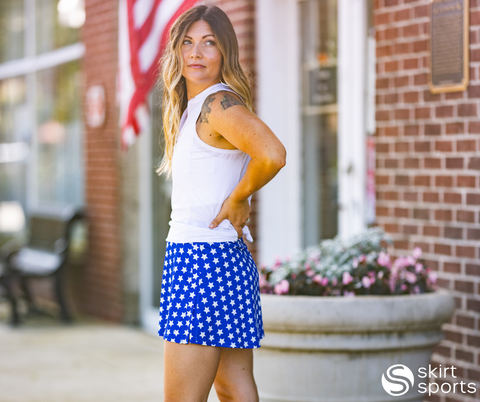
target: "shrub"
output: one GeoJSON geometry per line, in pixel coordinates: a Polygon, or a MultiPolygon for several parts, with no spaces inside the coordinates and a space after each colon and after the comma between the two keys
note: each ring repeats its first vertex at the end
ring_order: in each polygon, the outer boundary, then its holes
{"type": "Polygon", "coordinates": [[[260,291],[264,293],[294,295],[338,296],[415,294],[436,291],[436,273],[426,266],[424,261],[421,257],[422,251],[418,247],[413,250],[412,255],[404,257],[398,257],[392,264],[392,259],[382,244],[393,244],[391,238],[385,234],[381,228],[376,227],[368,230],[347,240],[343,240],[338,237],[322,241],[317,245],[306,248],[291,258],[279,259],[269,266],[263,264],[259,266],[260,276],[260,291]]]}

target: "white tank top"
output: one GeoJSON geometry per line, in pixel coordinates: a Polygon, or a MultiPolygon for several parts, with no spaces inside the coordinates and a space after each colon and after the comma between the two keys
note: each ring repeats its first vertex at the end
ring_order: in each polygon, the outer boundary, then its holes
{"type": "MultiPolygon", "coordinates": [[[[179,135],[174,148],[172,162],[172,209],[169,232],[166,241],[182,243],[187,242],[210,242],[233,241],[238,239],[238,234],[228,219],[224,219],[217,227],[210,229],[209,225],[218,214],[224,201],[231,193],[237,185],[244,174],[251,157],[240,149],[233,150],[221,149],[210,145],[201,140],[196,131],[196,124],[203,104],[208,95],[220,91],[228,91],[236,93],[226,85],[219,83],[209,87],[190,100],[186,109],[181,118],[179,135]]],[[[243,231],[248,241],[253,242],[248,226],[244,226],[243,231]]],[[[247,199],[250,205],[252,195],[247,199]]]]}

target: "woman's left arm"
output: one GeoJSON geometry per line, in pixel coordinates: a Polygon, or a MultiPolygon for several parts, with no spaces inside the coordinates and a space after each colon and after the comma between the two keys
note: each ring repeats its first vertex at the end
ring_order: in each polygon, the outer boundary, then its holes
{"type": "Polygon", "coordinates": [[[286,163],[286,151],[284,146],[267,125],[241,103],[235,95],[223,92],[218,94],[210,105],[208,120],[211,129],[219,134],[237,148],[248,154],[251,158],[244,175],[238,184],[224,203],[220,212],[212,223],[211,228],[215,227],[225,219],[229,219],[239,234],[242,235],[242,226],[245,222],[250,212],[248,197],[271,181],[286,163]]]}

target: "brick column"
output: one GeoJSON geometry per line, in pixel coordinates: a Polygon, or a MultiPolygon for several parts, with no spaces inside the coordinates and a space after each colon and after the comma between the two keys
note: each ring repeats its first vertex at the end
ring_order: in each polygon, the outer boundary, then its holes
{"type": "Polygon", "coordinates": [[[89,128],[85,121],[85,188],[86,205],[89,218],[89,257],[75,292],[80,302],[81,309],[85,313],[119,323],[123,316],[121,259],[120,182],[121,171],[118,165],[119,145],[118,112],[116,105],[116,85],[118,42],[118,2],[110,0],[86,0],[86,21],[83,31],[83,41],[86,47],[84,60],[85,92],[91,85],[101,85],[105,88],[106,102],[106,121],[102,128],[89,128]]]}

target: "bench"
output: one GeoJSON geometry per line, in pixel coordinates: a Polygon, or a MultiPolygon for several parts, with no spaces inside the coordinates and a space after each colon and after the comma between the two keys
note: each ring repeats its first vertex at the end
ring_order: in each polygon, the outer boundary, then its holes
{"type": "Polygon", "coordinates": [[[2,281],[3,286],[7,291],[7,297],[10,302],[11,310],[11,323],[15,325],[20,323],[17,307],[17,302],[13,291],[12,281],[18,280],[27,302],[29,312],[41,312],[35,305],[32,293],[29,286],[29,280],[40,278],[51,278],[53,281],[55,297],[60,309],[60,319],[66,323],[71,322],[72,318],[66,303],[64,285],[64,276],[68,258],[72,229],[75,222],[85,218],[85,211],[69,205],[70,206],[47,206],[31,210],[28,217],[29,225],[29,237],[27,243],[13,250],[7,250],[4,256],[4,273],[2,281]]]}

